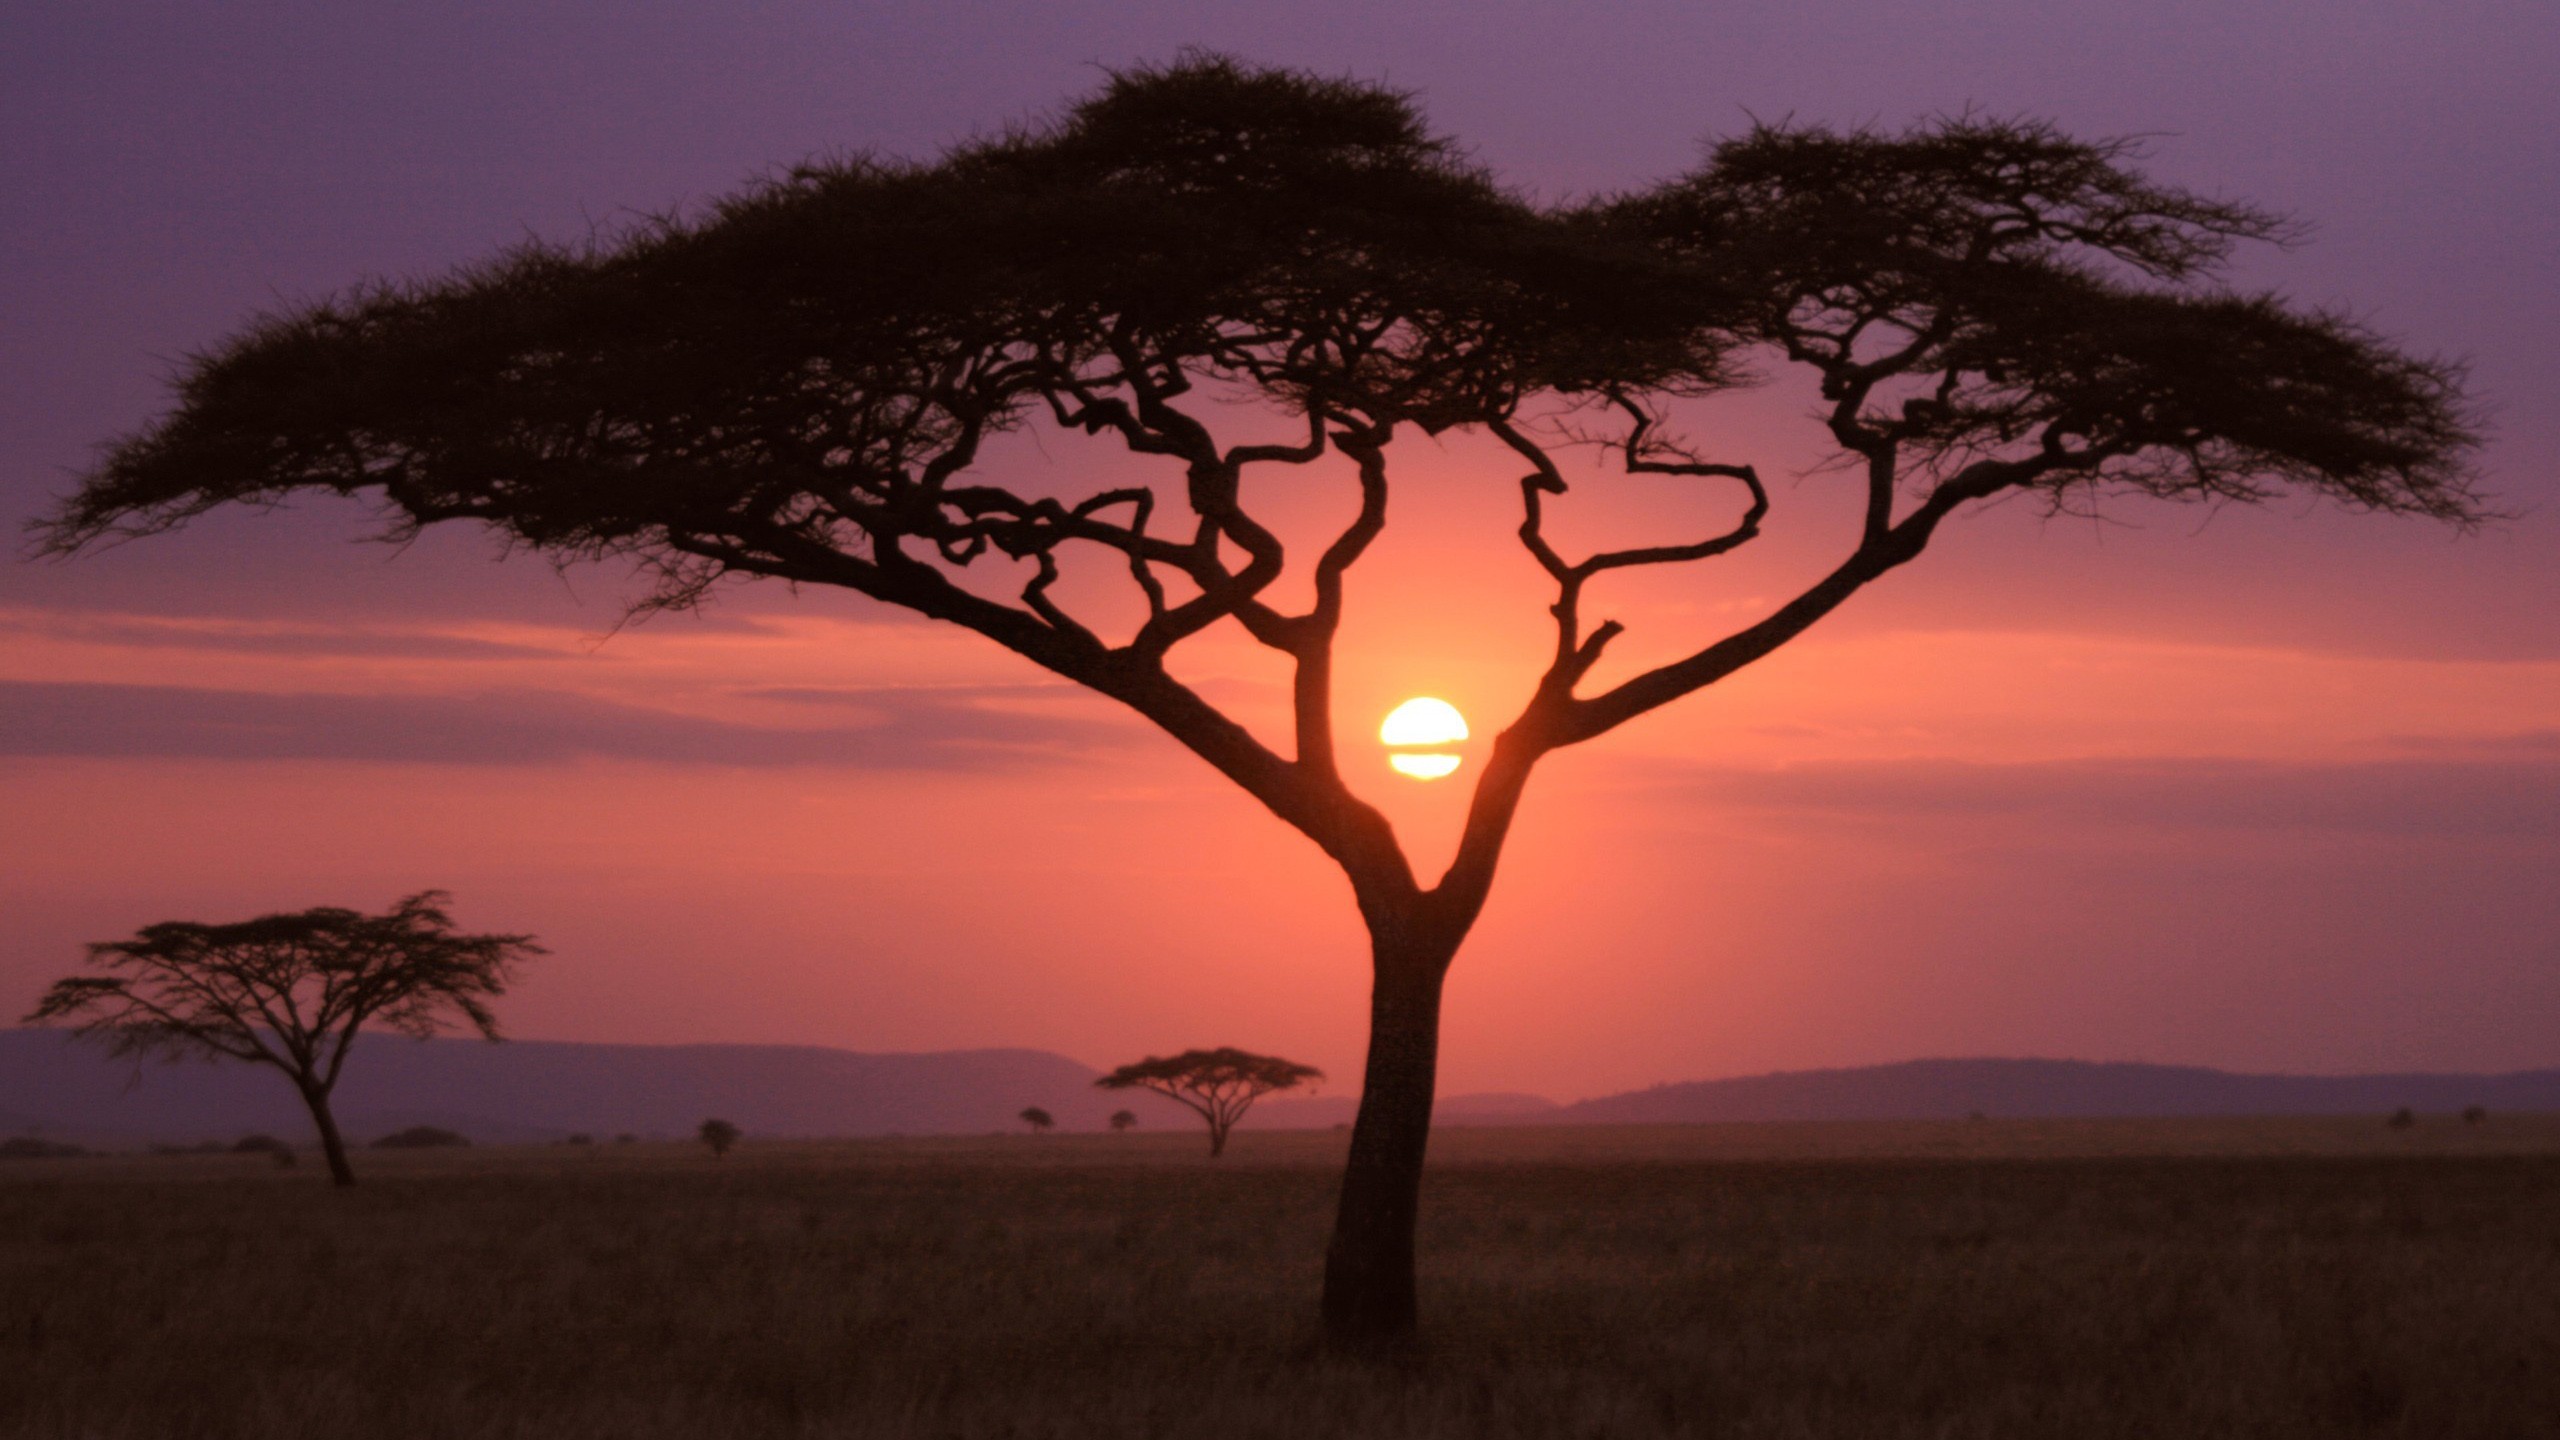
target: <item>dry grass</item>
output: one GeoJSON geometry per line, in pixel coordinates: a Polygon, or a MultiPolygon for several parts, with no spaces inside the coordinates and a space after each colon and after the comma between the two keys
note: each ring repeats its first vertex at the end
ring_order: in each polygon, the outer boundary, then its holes
{"type": "Polygon", "coordinates": [[[347,1195],[257,1157],[26,1162],[0,1171],[0,1435],[15,1437],[997,1437],[2300,1436],[2523,1437],[2560,1434],[2560,1120],[2502,1116],[2473,1132],[2433,1117],[2406,1135],[2363,1121],[1784,1126],[1604,1131],[1449,1131],[1438,1148],[1424,1235],[1430,1347],[1400,1369],[1340,1364],[1314,1349],[1311,1313],[1340,1137],[1249,1133],[1214,1167],[1189,1135],[747,1146],[723,1162],[674,1146],[363,1156],[368,1183],[347,1195]]]}

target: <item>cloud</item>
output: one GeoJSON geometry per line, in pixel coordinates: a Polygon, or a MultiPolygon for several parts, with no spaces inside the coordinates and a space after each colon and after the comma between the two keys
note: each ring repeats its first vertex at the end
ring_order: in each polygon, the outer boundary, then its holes
{"type": "Polygon", "coordinates": [[[862,691],[863,723],[810,727],[766,727],[666,712],[557,691],[523,689],[463,695],[400,696],[253,692],[164,686],[0,681],[0,755],[359,761],[480,765],[547,764],[585,758],[732,766],[808,765],[901,770],[985,770],[1070,760],[1131,741],[1135,726],[993,708],[969,690],[862,691]]]}
{"type": "Polygon", "coordinates": [[[0,612],[0,633],[41,637],[50,640],[128,648],[204,650],[309,657],[329,656],[471,660],[555,658],[559,650],[427,630],[356,628],[319,624],[194,619],[118,614],[86,615],[57,610],[0,612]]]}
{"type": "Polygon", "coordinates": [[[2421,761],[2303,764],[2217,759],[2127,759],[1992,765],[1935,760],[1811,764],[1771,769],[1694,769],[1686,783],[1666,788],[1723,806],[1914,819],[2022,818],[2085,824],[2175,828],[2317,830],[2409,836],[2432,835],[2560,839],[2560,763],[2526,758],[2513,760],[2421,761]]]}
{"type": "Polygon", "coordinates": [[[2397,748],[2414,753],[2481,757],[2544,756],[2560,757],[2560,729],[2539,730],[2484,736],[2445,736],[2423,735],[2389,737],[2388,743],[2397,748]]]}

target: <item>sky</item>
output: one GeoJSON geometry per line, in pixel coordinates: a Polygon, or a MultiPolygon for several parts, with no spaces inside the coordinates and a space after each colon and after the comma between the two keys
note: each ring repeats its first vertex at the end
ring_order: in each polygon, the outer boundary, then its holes
{"type": "MultiPolygon", "coordinates": [[[[2290,501],[2249,510],[2113,504],[2095,521],[1995,506],[1767,662],[1541,769],[1485,915],[1450,978],[1442,1087],[1583,1097],[1668,1080],[1945,1055],[2042,1055],[2310,1072],[2560,1066],[2560,429],[2546,400],[2560,376],[2560,32],[2545,4],[796,4],[21,4],[0,61],[0,525],[14,531],[73,483],[96,445],[158,414],[172,363],[260,313],[378,277],[429,277],[531,236],[567,241],[708,200],[802,157],[867,150],[914,156],[1056,108],[1120,66],[1200,47],[1399,86],[1509,184],[1551,200],[1646,183],[1757,118],[1892,127],[1968,109],[2147,139],[2151,174],[2309,220],[2307,245],[2248,257],[2239,279],[2348,312],[2415,352],[2464,357],[2494,433],[2480,466],[2505,519],[2470,534],[2290,501]]],[[[638,583],[610,566],[559,573],[466,531],[374,546],[360,505],[210,516],[182,533],[64,562],[0,559],[0,1008],[19,1013],[92,942],[143,926],[450,890],[466,927],[536,933],[551,949],[503,1005],[513,1034],[562,1040],[807,1042],[878,1051],[1034,1045],[1101,1066],[1193,1045],[1236,1044],[1358,1074],[1367,957],[1346,886],[1315,850],[1166,739],[976,638],[820,590],[738,587],[701,615],[619,624],[638,583]]],[[[1413,694],[1451,699],[1488,735],[1534,673],[1545,595],[1513,541],[1516,460],[1459,436],[1400,460],[1395,524],[1356,576],[1341,679],[1346,742],[1413,694]]],[[[1766,611],[1845,543],[1843,503],[1798,390],[1777,382],[1683,418],[1694,438],[1779,478],[1770,537],[1725,560],[1603,594],[1631,627],[1612,664],[1668,659],[1766,611]]],[[[1559,525],[1587,544],[1713,522],[1718,496],[1626,481],[1579,486],[1559,525]]],[[[1354,745],[1353,774],[1424,856],[1446,852],[1463,791],[1393,777],[1376,745],[1354,745]]],[[[1211,636],[1184,662],[1207,695],[1266,726],[1282,692],[1250,648],[1211,636]]],[[[994,451],[990,470],[1122,484],[1134,462],[1062,436],[994,451]]],[[[1345,503],[1337,470],[1278,500],[1309,527],[1345,503]]]]}

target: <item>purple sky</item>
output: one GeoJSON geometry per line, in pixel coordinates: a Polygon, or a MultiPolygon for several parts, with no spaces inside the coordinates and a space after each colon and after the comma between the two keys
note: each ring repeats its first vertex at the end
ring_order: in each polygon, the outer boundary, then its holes
{"type": "MultiPolygon", "coordinates": [[[[21,4],[0,63],[0,518],[15,528],[104,440],[153,414],[170,361],[261,309],[377,276],[430,275],[528,235],[565,239],[716,195],[777,163],[852,148],[921,154],[1090,90],[1105,67],[1202,47],[1406,86],[1488,166],[1550,198],[1645,182],[1755,117],[1891,125],[1968,108],[2049,117],[2079,135],[2149,134],[2155,174],[2305,216],[2311,244],[2250,258],[2242,279],[2351,312],[2414,349],[2467,356],[2495,426],[2487,485],[2518,518],[2471,537],[2289,504],[2249,513],[2130,508],[2101,526],[1995,512],[1715,705],[1559,765],[1452,993],[1451,1083],[1575,1093],[1739,1070],[1984,1050],[2315,1069],[2560,1065],[2560,430],[2545,399],[2560,368],[2560,24],[2547,4],[406,5],[21,4]]],[[[1354,1071],[1360,982],[1347,901],[1293,838],[1104,708],[843,598],[743,591],[706,619],[656,623],[598,645],[629,589],[617,575],[491,564],[484,539],[436,534],[402,555],[348,543],[362,517],[325,505],[287,516],[221,516],[181,535],[67,564],[0,565],[0,1006],[19,1007],[87,941],[155,920],[457,889],[466,923],[541,931],[559,952],[519,999],[520,1033],[606,1039],[790,1039],[877,1049],[1036,1043],[1098,1062],[1189,1043],[1248,1043],[1354,1071]],[[864,827],[912,824],[944,846],[929,867],[864,827]],[[657,847],[639,840],[652,808],[683,823],[657,847]]],[[[1798,408],[1774,393],[1744,403],[1731,434],[1756,444],[1798,408]]],[[[1768,576],[1744,565],[1700,595],[1747,601],[1768,576]]],[[[1415,656],[1412,685],[1465,685],[1465,668],[1415,656]]]]}

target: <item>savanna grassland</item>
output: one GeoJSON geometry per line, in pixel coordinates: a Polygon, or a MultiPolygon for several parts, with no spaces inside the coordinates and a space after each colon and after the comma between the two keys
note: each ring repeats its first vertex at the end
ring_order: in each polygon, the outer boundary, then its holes
{"type": "Polygon", "coordinates": [[[0,1436],[128,1440],[230,1437],[1313,1437],[2525,1437],[2560,1434],[2560,1117],[2497,1116],[2477,1128],[2432,1115],[2407,1132],[2364,1120],[1817,1125],[1446,1132],[1436,1141],[1422,1236],[1428,1346],[1401,1365],[1348,1364],[1316,1349],[1313,1310],[1341,1137],[1248,1132],[1214,1165],[1194,1134],[745,1145],[721,1162],[692,1147],[642,1145],[358,1156],[365,1183],[337,1194],[312,1165],[276,1172],[260,1156],[55,1160],[0,1166],[0,1436]]]}

